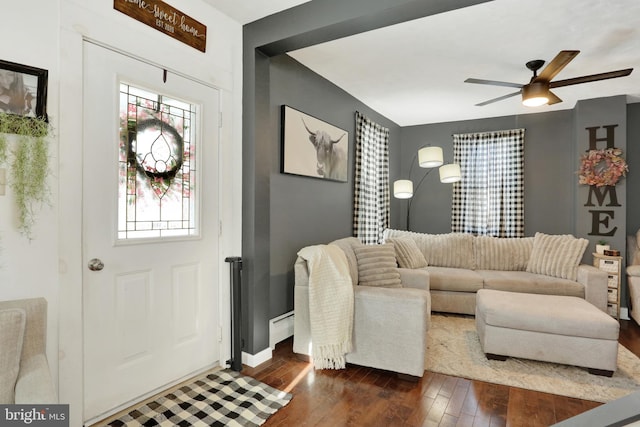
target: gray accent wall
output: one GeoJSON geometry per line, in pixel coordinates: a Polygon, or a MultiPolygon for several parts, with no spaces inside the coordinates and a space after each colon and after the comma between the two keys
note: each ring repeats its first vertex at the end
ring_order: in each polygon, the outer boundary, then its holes
{"type": "Polygon", "coordinates": [[[355,112],[359,111],[381,125],[390,129],[390,158],[396,160],[390,167],[393,177],[398,174],[400,155],[400,129],[398,125],[382,116],[339,88],[286,55],[281,55],[271,59],[270,76],[270,105],[272,134],[268,138],[272,147],[270,183],[270,319],[293,309],[293,266],[298,251],[305,246],[328,243],[333,240],[352,235],[352,219],[354,188],[355,130],[355,112]],[[349,132],[348,183],[280,173],[281,141],[281,105],[286,105],[322,120],[349,132]]]}
{"type": "MultiPolygon", "coordinates": [[[[401,129],[402,152],[401,168],[402,178],[407,178],[413,157],[419,148],[427,144],[443,147],[445,164],[453,161],[453,134],[524,128],[525,132],[525,235],[533,235],[537,231],[551,234],[572,233],[574,221],[573,197],[576,181],[572,118],[573,113],[570,109],[558,112],[542,113],[406,127],[401,129]]],[[[433,170],[415,195],[411,209],[411,231],[431,233],[446,233],[451,231],[451,212],[453,185],[440,183],[437,170],[433,170]]],[[[416,185],[425,170],[415,166],[411,178],[416,185]]],[[[406,200],[399,214],[401,223],[405,225],[406,200]]]]}
{"type": "MultiPolygon", "coordinates": [[[[616,139],[616,148],[622,148],[630,170],[616,187],[621,208],[605,207],[616,210],[617,221],[611,220],[607,226],[620,228],[615,236],[605,238],[624,255],[626,251],[625,236],[640,229],[640,174],[635,166],[640,163],[640,104],[624,104],[624,97],[614,97],[579,102],[573,110],[424,125],[401,128],[401,175],[392,179],[406,178],[415,154],[419,148],[426,144],[443,146],[446,164],[452,161],[452,134],[518,128],[525,128],[525,235],[532,236],[537,232],[552,234],[571,234],[589,239],[590,244],[582,261],[591,265],[595,242],[603,237],[588,235],[592,222],[590,210],[602,208],[585,206],[589,187],[578,184],[579,156],[588,148],[585,127],[621,124],[616,139]]],[[[439,183],[437,171],[433,170],[427,177],[419,191],[415,193],[411,211],[411,231],[431,233],[446,233],[451,231],[450,217],[452,190],[451,185],[439,183]]],[[[403,201],[392,215],[404,228],[407,202],[403,201]]],[[[626,287],[626,277],[622,277],[621,292],[621,307],[628,307],[628,295],[626,287]]],[[[425,171],[414,166],[412,179],[416,184],[425,171]]],[[[604,131],[600,130],[598,137],[602,137],[604,131]]],[[[604,148],[601,142],[597,148],[604,148]]]]}
{"type": "MultiPolygon", "coordinates": [[[[243,266],[242,295],[242,325],[243,351],[250,354],[257,354],[268,347],[270,313],[281,309],[270,310],[271,298],[272,257],[282,256],[272,254],[272,238],[277,239],[271,230],[271,180],[277,144],[270,90],[270,63],[272,58],[292,50],[402,22],[485,2],[488,0],[451,0],[445,1],[403,0],[314,0],[243,26],[243,136],[243,209],[242,226],[243,230],[242,247],[243,266]]],[[[274,274],[281,277],[283,273],[279,271],[274,274]]]]}
{"type": "Polygon", "coordinates": [[[640,230],[640,130],[640,103],[627,104],[627,152],[626,156],[629,167],[629,171],[626,178],[627,184],[627,213],[626,217],[627,223],[627,233],[632,234],[640,230]]]}

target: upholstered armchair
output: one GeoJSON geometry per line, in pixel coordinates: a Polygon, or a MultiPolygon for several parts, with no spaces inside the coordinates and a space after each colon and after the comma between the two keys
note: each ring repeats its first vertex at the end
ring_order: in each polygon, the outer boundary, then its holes
{"type": "MultiPolygon", "coordinates": [[[[354,249],[363,246],[357,238],[351,237],[332,242],[344,251],[348,262],[354,290],[354,313],[352,338],[353,350],[346,355],[346,363],[386,370],[413,377],[422,377],[425,369],[426,333],[430,325],[431,302],[430,297],[428,272],[399,268],[401,287],[380,287],[363,285],[363,277],[359,277],[357,258],[354,249]]],[[[294,301],[295,316],[294,321],[294,337],[293,350],[296,354],[307,357],[311,356],[313,349],[310,322],[309,299],[309,267],[304,259],[299,256],[294,266],[295,276],[294,301]]]]}
{"type": "Polygon", "coordinates": [[[58,403],[46,356],[47,316],[47,301],[43,298],[34,298],[0,302],[0,404],[47,404],[58,403]]]}
{"type": "Polygon", "coordinates": [[[636,232],[638,233],[627,236],[627,280],[629,292],[630,306],[630,313],[632,318],[640,325],[640,242],[640,229],[636,232]]]}

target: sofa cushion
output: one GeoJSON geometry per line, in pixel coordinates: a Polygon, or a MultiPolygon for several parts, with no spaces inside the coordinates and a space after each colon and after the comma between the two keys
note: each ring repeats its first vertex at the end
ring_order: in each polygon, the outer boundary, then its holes
{"type": "Polygon", "coordinates": [[[473,246],[474,235],[463,233],[429,234],[389,229],[384,232],[385,241],[390,238],[407,237],[414,239],[418,247],[423,254],[429,266],[434,266],[458,268],[475,269],[475,262],[473,246]]]}
{"type": "Polygon", "coordinates": [[[477,272],[467,269],[429,266],[423,269],[429,273],[429,282],[431,290],[439,290],[463,292],[475,292],[483,288],[483,279],[477,272]]]}
{"type": "Polygon", "coordinates": [[[631,265],[627,267],[626,270],[627,275],[634,276],[640,276],[640,265],[631,265]]]}
{"type": "Polygon", "coordinates": [[[386,242],[393,244],[395,249],[395,254],[399,267],[404,268],[422,268],[427,266],[428,264],[419,248],[414,240],[410,238],[391,238],[386,240],[386,242]]]}
{"type": "Polygon", "coordinates": [[[358,265],[354,250],[352,249],[356,246],[361,246],[362,244],[358,238],[354,237],[349,237],[336,240],[330,243],[335,245],[341,248],[346,255],[349,266],[350,275],[353,283],[355,286],[358,282],[358,265]]]}
{"type": "Polygon", "coordinates": [[[15,308],[17,309],[10,309],[0,310],[0,404],[14,404],[14,399],[15,387],[20,367],[20,363],[26,320],[26,314],[24,310],[15,308]]]}
{"type": "Polygon", "coordinates": [[[474,240],[474,248],[476,269],[481,270],[525,271],[532,251],[534,241],[534,237],[520,238],[503,238],[488,236],[477,236],[474,240]]]}
{"type": "Polygon", "coordinates": [[[540,274],[573,280],[576,280],[577,269],[588,243],[588,239],[576,238],[571,235],[549,235],[542,233],[536,233],[532,251],[527,267],[526,271],[533,273],[540,274]]]}
{"type": "Polygon", "coordinates": [[[484,288],[488,289],[523,293],[556,295],[573,296],[584,298],[584,286],[577,282],[571,280],[531,273],[522,271],[477,270],[476,272],[484,279],[484,288]]]}
{"type": "Polygon", "coordinates": [[[395,251],[393,244],[388,243],[379,245],[362,245],[353,247],[357,260],[359,281],[357,285],[368,286],[389,287],[393,288],[402,287],[400,279],[400,275],[396,264],[395,251]]]}

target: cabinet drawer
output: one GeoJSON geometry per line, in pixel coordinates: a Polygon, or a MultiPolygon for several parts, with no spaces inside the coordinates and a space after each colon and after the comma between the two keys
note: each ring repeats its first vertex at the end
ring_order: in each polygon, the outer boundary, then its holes
{"type": "Polygon", "coordinates": [[[618,260],[614,260],[600,259],[599,262],[599,267],[600,269],[608,272],[617,273],[619,268],[619,262],[618,260]]]}
{"type": "Polygon", "coordinates": [[[613,303],[617,303],[618,299],[618,289],[616,288],[609,288],[608,291],[608,302],[613,303]]]}
{"type": "Polygon", "coordinates": [[[618,286],[618,275],[608,275],[608,287],[613,288],[617,288],[618,286]]]}
{"type": "Polygon", "coordinates": [[[617,318],[618,314],[617,312],[618,306],[617,304],[613,303],[608,303],[607,306],[607,311],[609,315],[617,318]]]}

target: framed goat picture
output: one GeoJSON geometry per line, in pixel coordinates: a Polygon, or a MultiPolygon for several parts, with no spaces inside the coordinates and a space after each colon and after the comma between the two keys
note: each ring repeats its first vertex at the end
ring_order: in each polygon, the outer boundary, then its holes
{"type": "Polygon", "coordinates": [[[28,66],[6,61],[0,60],[0,112],[27,117],[39,117],[47,120],[46,108],[47,88],[48,71],[43,69],[28,66]]]}
{"type": "Polygon", "coordinates": [[[282,173],[298,175],[344,182],[348,181],[348,170],[349,136],[348,132],[314,117],[301,112],[286,105],[282,105],[282,173]]]}

